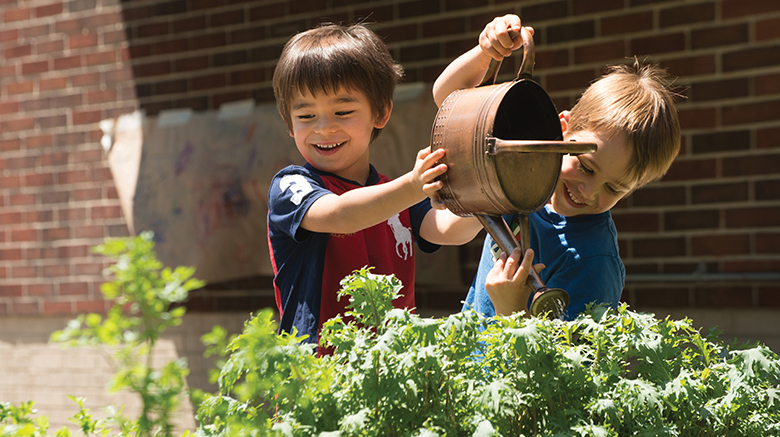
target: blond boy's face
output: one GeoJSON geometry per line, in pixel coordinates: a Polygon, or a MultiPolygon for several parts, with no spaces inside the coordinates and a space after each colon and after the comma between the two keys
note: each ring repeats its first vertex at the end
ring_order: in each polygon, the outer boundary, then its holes
{"type": "Polygon", "coordinates": [[[550,201],[553,208],[558,214],[565,216],[590,215],[604,212],[612,208],[621,199],[630,193],[635,186],[635,182],[626,180],[625,176],[632,157],[632,152],[625,133],[613,135],[602,131],[581,131],[574,133],[564,133],[564,140],[597,143],[597,149],[594,153],[575,156],[564,155],[559,180],[550,201]]]}
{"type": "Polygon", "coordinates": [[[362,92],[341,87],[337,92],[331,93],[307,94],[295,93],[291,102],[291,128],[290,135],[294,138],[296,146],[306,161],[319,170],[332,173],[344,178],[364,184],[369,172],[369,145],[374,128],[383,128],[389,119],[390,111],[380,116],[374,114],[367,98],[362,92]]]}

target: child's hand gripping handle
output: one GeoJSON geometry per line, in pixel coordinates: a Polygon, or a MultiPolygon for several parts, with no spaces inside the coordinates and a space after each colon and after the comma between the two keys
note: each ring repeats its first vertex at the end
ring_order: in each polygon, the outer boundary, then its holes
{"type": "MultiPolygon", "coordinates": [[[[530,269],[527,282],[533,289],[535,293],[532,303],[529,309],[530,315],[537,316],[550,312],[552,316],[556,318],[562,315],[569,303],[569,297],[566,291],[558,288],[550,289],[544,284],[535,269],[530,269]]],[[[529,247],[530,241],[527,215],[521,213],[521,240],[520,245],[506,222],[500,217],[478,214],[477,218],[503,251],[510,255],[515,247],[520,247],[522,252],[529,247]]]]}

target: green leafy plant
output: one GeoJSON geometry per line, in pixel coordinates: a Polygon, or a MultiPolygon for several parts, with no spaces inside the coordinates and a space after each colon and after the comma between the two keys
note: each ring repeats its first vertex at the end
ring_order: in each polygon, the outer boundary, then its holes
{"type": "MultiPolygon", "coordinates": [[[[102,284],[101,291],[106,298],[115,303],[104,317],[99,314],[82,315],[70,322],[65,329],[52,334],[52,341],[64,343],[71,346],[90,346],[102,351],[114,373],[109,386],[112,391],[127,390],[137,394],[141,400],[142,410],[138,420],[128,420],[115,410],[113,420],[122,435],[152,436],[171,436],[173,431],[171,418],[186,393],[187,364],[184,358],[168,362],[159,369],[153,367],[154,346],[166,329],[180,324],[186,308],[177,305],[186,299],[189,291],[204,286],[203,282],[193,278],[194,268],[189,267],[165,268],[155,255],[152,233],[146,232],[136,237],[108,240],[93,250],[115,260],[108,270],[113,280],[102,284]]],[[[85,435],[84,425],[91,422],[87,419],[80,425],[85,435]]]]}
{"type": "Polygon", "coordinates": [[[358,436],[627,436],[757,436],[780,435],[780,357],[762,345],[731,351],[712,337],[703,337],[687,320],[656,319],[653,315],[633,312],[625,304],[614,310],[596,306],[572,322],[513,316],[487,319],[471,311],[439,319],[428,319],[390,306],[402,287],[395,277],[372,275],[369,269],[361,269],[343,281],[340,296],[351,300],[346,315],[326,322],[319,340],[334,353],[317,359],[311,345],[301,345],[296,335],[278,334],[270,312],[265,310],[246,323],[244,332],[229,343],[229,357],[219,376],[220,392],[203,403],[197,415],[204,425],[197,431],[204,435],[358,436]]]}

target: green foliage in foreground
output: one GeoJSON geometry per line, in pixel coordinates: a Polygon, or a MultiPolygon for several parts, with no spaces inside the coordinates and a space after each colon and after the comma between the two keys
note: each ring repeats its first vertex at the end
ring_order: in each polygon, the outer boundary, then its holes
{"type": "Polygon", "coordinates": [[[186,300],[189,291],[203,286],[203,282],[193,278],[194,268],[188,267],[167,268],[156,258],[152,233],[146,232],[136,237],[124,239],[110,239],[93,250],[113,260],[108,270],[112,280],[102,284],[101,290],[105,298],[114,303],[106,315],[94,314],[82,315],[71,321],[65,329],[52,334],[52,341],[72,346],[93,347],[100,350],[114,371],[109,387],[111,391],[127,390],[138,395],[141,401],[142,409],[137,420],[124,417],[114,408],[110,413],[110,421],[93,420],[79,399],[73,398],[79,407],[79,412],[70,420],[78,425],[84,435],[109,433],[107,425],[113,425],[121,435],[148,436],[171,436],[173,432],[172,417],[182,400],[186,399],[186,377],[189,372],[185,358],[168,362],[160,368],[153,368],[154,346],[166,329],[180,324],[186,308],[178,305],[186,300]]]}
{"type": "Polygon", "coordinates": [[[209,436],[260,435],[303,436],[753,436],[780,435],[780,358],[764,346],[732,351],[698,333],[688,320],[662,320],[630,310],[624,305],[613,311],[599,307],[571,322],[516,316],[486,319],[471,311],[440,319],[425,319],[389,305],[402,286],[394,277],[377,276],[364,269],[345,279],[340,296],[350,298],[349,320],[337,318],[326,323],[321,339],[336,352],[331,356],[316,359],[311,345],[301,345],[295,335],[278,335],[269,309],[246,322],[245,331],[228,345],[230,354],[219,376],[220,392],[200,405],[198,434],[209,436]]]}

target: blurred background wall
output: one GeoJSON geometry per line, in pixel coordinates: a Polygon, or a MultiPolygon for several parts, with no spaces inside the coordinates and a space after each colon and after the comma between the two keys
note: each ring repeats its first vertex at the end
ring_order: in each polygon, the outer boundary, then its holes
{"type": "MultiPolygon", "coordinates": [[[[372,160],[381,172],[394,176],[411,169],[415,151],[427,145],[435,110],[429,87],[449,61],[476,44],[479,31],[495,16],[513,12],[536,29],[536,78],[561,110],[571,108],[583,90],[610,64],[631,62],[634,56],[664,65],[677,79],[684,148],[665,178],[625,198],[613,211],[628,276],[623,299],[635,309],[676,317],[691,316],[698,327],[719,326],[727,337],[761,341],[780,351],[780,74],[780,2],[773,0],[531,0],[520,1],[404,0],[361,1],[357,0],[172,0],[0,0],[0,318],[22,329],[0,331],[0,365],[16,362],[23,349],[45,343],[51,320],[65,320],[81,312],[107,310],[99,289],[106,262],[88,250],[106,237],[130,236],[131,217],[137,213],[133,231],[157,230],[161,257],[170,263],[197,265],[211,284],[191,296],[187,323],[216,315],[240,322],[259,307],[274,306],[269,265],[252,257],[266,252],[264,198],[273,169],[285,160],[270,162],[262,158],[281,151],[295,161],[295,148],[275,115],[271,83],[274,64],[289,36],[325,21],[349,23],[367,19],[407,73],[388,129],[372,147],[372,160]],[[145,160],[156,153],[172,165],[162,179],[148,179],[150,166],[141,167],[137,184],[152,183],[136,200],[149,199],[152,193],[169,193],[169,198],[124,212],[120,194],[123,177],[109,163],[110,150],[123,136],[115,121],[130,113],[141,118],[134,131],[145,160]],[[203,167],[189,167],[191,180],[210,181],[208,185],[187,185],[177,199],[176,182],[189,162],[207,162],[208,156],[226,160],[237,142],[252,154],[236,169],[214,173],[203,167]],[[240,140],[223,144],[209,136],[183,137],[187,124],[203,119],[213,132],[237,133],[219,112],[244,107],[240,140]],[[227,240],[216,232],[179,237],[163,231],[178,226],[248,234],[249,247],[209,246],[227,240]],[[204,259],[220,250],[241,256],[204,259]]],[[[421,314],[442,315],[458,311],[477,266],[481,237],[471,244],[421,258],[417,303],[421,314]]],[[[0,399],[15,402],[27,399],[23,383],[37,367],[14,366],[14,375],[0,379],[0,399]]],[[[515,56],[505,62],[498,81],[512,80],[520,64],[515,56]]]]}

